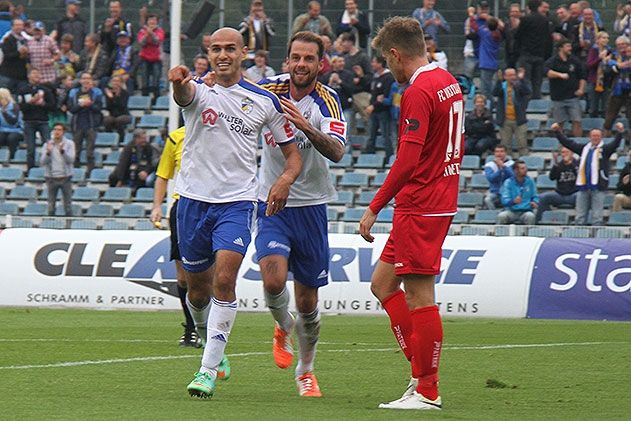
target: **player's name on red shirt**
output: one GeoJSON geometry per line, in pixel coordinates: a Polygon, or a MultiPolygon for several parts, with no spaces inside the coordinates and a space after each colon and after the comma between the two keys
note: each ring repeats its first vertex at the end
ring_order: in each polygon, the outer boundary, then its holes
{"type": "Polygon", "coordinates": [[[440,102],[443,102],[458,94],[462,94],[462,92],[459,84],[458,83],[454,83],[442,89],[437,91],[438,98],[440,102]]]}

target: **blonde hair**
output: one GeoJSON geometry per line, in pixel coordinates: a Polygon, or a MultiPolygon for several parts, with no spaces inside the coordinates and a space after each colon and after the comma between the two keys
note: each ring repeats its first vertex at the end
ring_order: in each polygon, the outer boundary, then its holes
{"type": "Polygon", "coordinates": [[[417,56],[421,57],[426,55],[426,47],[423,30],[416,19],[409,17],[394,16],[385,20],[377,35],[372,42],[372,47],[381,52],[384,56],[389,54],[391,49],[393,48],[406,55],[412,57],[417,56]]]}
{"type": "Polygon", "coordinates": [[[0,101],[9,103],[13,103],[14,101],[10,91],[6,88],[0,88],[0,101]]]}
{"type": "Polygon", "coordinates": [[[485,103],[485,107],[486,105],[486,96],[482,94],[476,94],[474,97],[474,103],[480,99],[485,103]]]}

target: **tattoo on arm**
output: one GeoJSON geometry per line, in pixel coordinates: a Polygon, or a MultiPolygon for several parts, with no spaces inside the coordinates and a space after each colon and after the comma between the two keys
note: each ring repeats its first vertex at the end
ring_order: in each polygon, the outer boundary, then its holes
{"type": "Polygon", "coordinates": [[[344,154],[344,147],[340,141],[324,133],[316,128],[312,127],[310,131],[304,133],[318,151],[325,157],[334,162],[339,162],[342,158],[344,154]]]}

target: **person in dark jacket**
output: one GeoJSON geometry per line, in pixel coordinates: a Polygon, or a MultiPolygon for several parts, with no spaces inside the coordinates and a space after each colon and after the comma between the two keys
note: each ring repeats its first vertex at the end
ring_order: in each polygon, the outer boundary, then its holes
{"type": "Polygon", "coordinates": [[[353,112],[352,108],[353,100],[353,95],[355,91],[355,86],[353,82],[355,75],[352,71],[345,69],[345,59],[341,56],[334,56],[331,60],[331,71],[323,75],[319,80],[321,82],[335,90],[339,97],[345,119],[347,122],[351,122],[353,117],[353,112]]]}
{"type": "Polygon", "coordinates": [[[528,105],[529,97],[532,91],[529,81],[525,79],[525,70],[520,68],[517,72],[514,68],[507,68],[502,72],[498,71],[498,78],[492,94],[497,98],[496,115],[496,123],[500,126],[499,135],[501,143],[506,146],[507,150],[512,151],[513,137],[517,142],[519,154],[521,156],[528,154],[527,141],[527,119],[526,110],[528,105]]]}
{"type": "Polygon", "coordinates": [[[345,0],[345,10],[342,12],[337,21],[336,34],[338,36],[343,33],[348,32],[354,33],[357,41],[357,46],[365,50],[367,47],[367,38],[371,31],[367,15],[362,11],[358,9],[357,0],[345,0]]]}
{"type": "Polygon", "coordinates": [[[370,116],[370,135],[366,147],[366,153],[375,153],[375,143],[378,129],[380,130],[384,139],[385,159],[388,160],[393,153],[393,147],[391,139],[391,127],[390,106],[385,104],[384,100],[389,94],[392,83],[394,83],[394,78],[390,70],[386,68],[386,62],[385,58],[378,56],[374,56],[371,63],[373,73],[373,79],[371,83],[371,96],[369,105],[366,109],[366,113],[370,116]]]}
{"type": "Polygon", "coordinates": [[[122,8],[120,0],[110,0],[109,5],[109,15],[99,27],[99,33],[100,41],[104,48],[108,57],[113,52],[117,44],[117,35],[121,32],[126,32],[132,40],[133,38],[132,26],[131,23],[122,17],[122,8]]]}
{"type": "Polygon", "coordinates": [[[11,2],[6,0],[2,0],[0,3],[0,39],[7,33],[11,30],[11,23],[12,17],[11,10],[12,6],[11,2]]]}
{"type": "Polygon", "coordinates": [[[59,43],[64,34],[69,34],[73,36],[72,51],[79,53],[82,49],[84,45],[84,40],[88,32],[88,27],[86,23],[79,15],[79,6],[82,2],[78,0],[65,0],[66,10],[66,14],[56,23],[55,32],[55,38],[59,43]]]}
{"type": "Polygon", "coordinates": [[[10,154],[10,159],[13,159],[18,146],[23,139],[23,117],[18,105],[15,102],[9,90],[5,88],[0,88],[0,147],[8,146],[10,154]]]}
{"type": "Polygon", "coordinates": [[[29,71],[28,78],[29,84],[18,93],[18,103],[23,113],[24,123],[24,134],[27,145],[27,170],[35,166],[35,155],[36,133],[39,133],[41,140],[48,140],[50,131],[48,124],[49,112],[53,111],[56,107],[56,101],[52,92],[48,86],[40,83],[41,75],[38,69],[34,68],[29,71]]]}
{"type": "Polygon", "coordinates": [[[609,176],[609,158],[617,149],[621,143],[625,129],[622,123],[618,122],[616,128],[618,132],[613,142],[605,143],[602,139],[602,132],[599,128],[590,131],[590,141],[585,145],[569,139],[562,133],[561,126],[556,122],[550,127],[561,144],[575,153],[580,155],[580,162],[577,174],[576,185],[578,189],[576,203],[576,225],[585,225],[590,209],[592,213],[592,225],[602,225],[605,194],[608,188],[609,176]]]}
{"type": "Polygon", "coordinates": [[[624,209],[631,209],[631,151],[628,155],[629,159],[620,173],[620,177],[619,181],[617,185],[617,189],[618,193],[615,195],[613,204],[612,209],[613,212],[618,212],[624,209]]]}
{"type": "Polygon", "coordinates": [[[555,191],[541,194],[539,206],[537,210],[536,223],[540,223],[543,212],[550,210],[550,206],[570,205],[574,207],[576,203],[576,194],[577,190],[576,183],[576,179],[579,163],[574,157],[573,152],[563,146],[561,149],[561,161],[558,160],[558,153],[553,153],[553,160],[554,164],[549,173],[549,179],[557,181],[555,191]]]}
{"type": "Polygon", "coordinates": [[[145,131],[141,129],[136,129],[133,133],[133,139],[122,150],[117,166],[110,176],[109,181],[111,187],[119,187],[123,186],[130,187],[134,189],[150,185],[155,169],[153,165],[153,149],[149,142],[145,131]]]}
{"type": "Polygon", "coordinates": [[[474,98],[474,109],[465,117],[465,154],[476,155],[480,155],[489,150],[497,143],[492,115],[486,106],[486,96],[478,94],[474,98]]]}
{"type": "Polygon", "coordinates": [[[96,134],[96,130],[100,125],[102,121],[102,115],[101,111],[103,103],[103,94],[101,90],[94,87],[94,83],[91,75],[86,72],[81,75],[80,82],[80,87],[75,88],[70,91],[68,99],[68,108],[72,116],[73,139],[76,146],[76,152],[75,167],[79,167],[80,163],[80,156],[84,139],[86,140],[87,169],[89,173],[94,167],[94,153],[96,134]]]}
{"type": "Polygon", "coordinates": [[[0,86],[8,89],[12,92],[16,92],[24,88],[28,85],[27,78],[28,48],[26,44],[26,40],[22,35],[24,28],[24,22],[20,19],[13,19],[11,32],[4,36],[1,46],[3,57],[0,67],[0,86]]]}
{"type": "Polygon", "coordinates": [[[105,76],[109,76],[109,58],[104,48],[99,41],[99,36],[96,34],[88,34],[85,38],[84,43],[84,47],[79,56],[79,61],[75,67],[77,74],[84,72],[90,73],[95,81],[100,81],[105,76]]]}
{"type": "Polygon", "coordinates": [[[105,88],[104,95],[105,93],[106,108],[109,112],[109,115],[104,117],[104,124],[106,132],[111,132],[115,131],[119,133],[120,140],[124,139],[125,129],[131,122],[131,117],[128,110],[127,104],[129,96],[128,92],[124,88],[122,78],[119,76],[113,76],[110,80],[109,87],[105,88]]]}

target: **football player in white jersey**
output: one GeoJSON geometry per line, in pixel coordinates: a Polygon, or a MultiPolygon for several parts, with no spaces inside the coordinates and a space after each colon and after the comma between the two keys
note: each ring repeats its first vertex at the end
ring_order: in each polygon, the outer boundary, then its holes
{"type": "Polygon", "coordinates": [[[295,328],[298,340],[298,362],[295,369],[295,378],[300,396],[319,397],[321,393],[313,369],[320,326],[320,317],[318,307],[318,288],[328,284],[329,254],[327,212],[326,204],[336,198],[337,194],[330,180],[328,161],[340,162],[345,152],[346,128],[339,99],[335,91],[318,82],[317,75],[322,66],[324,47],[320,37],[310,32],[299,32],[290,39],[287,58],[289,73],[263,80],[258,83],[280,96],[284,111],[294,126],[297,144],[303,161],[303,170],[291,188],[285,209],[272,216],[264,214],[266,193],[273,188],[274,181],[283,171],[282,155],[274,132],[266,133],[261,163],[257,236],[255,243],[263,281],[266,302],[276,322],[273,346],[273,352],[276,365],[285,369],[292,364],[293,356],[291,337],[295,328]],[[288,269],[293,273],[297,315],[295,319],[289,310],[290,295],[286,287],[288,269]]]}
{"type": "Polygon", "coordinates": [[[267,215],[273,215],[285,207],[291,185],[300,174],[302,163],[291,126],[284,115],[278,96],[241,78],[240,66],[247,52],[239,32],[231,28],[222,28],[212,33],[209,58],[215,72],[217,84],[212,88],[192,78],[189,69],[184,66],[177,66],[169,71],[169,79],[173,84],[174,101],[183,109],[186,131],[183,149],[181,169],[176,182],[176,192],[181,196],[178,202],[177,225],[182,265],[187,272],[188,291],[187,298],[196,325],[204,324],[199,320],[207,319],[207,334],[201,367],[187,388],[190,395],[207,398],[213,395],[219,366],[236,316],[237,306],[235,291],[237,273],[251,239],[251,227],[256,215],[256,202],[258,198],[257,165],[258,136],[264,126],[270,128],[285,159],[282,172],[272,186],[266,199],[267,215]]]}

